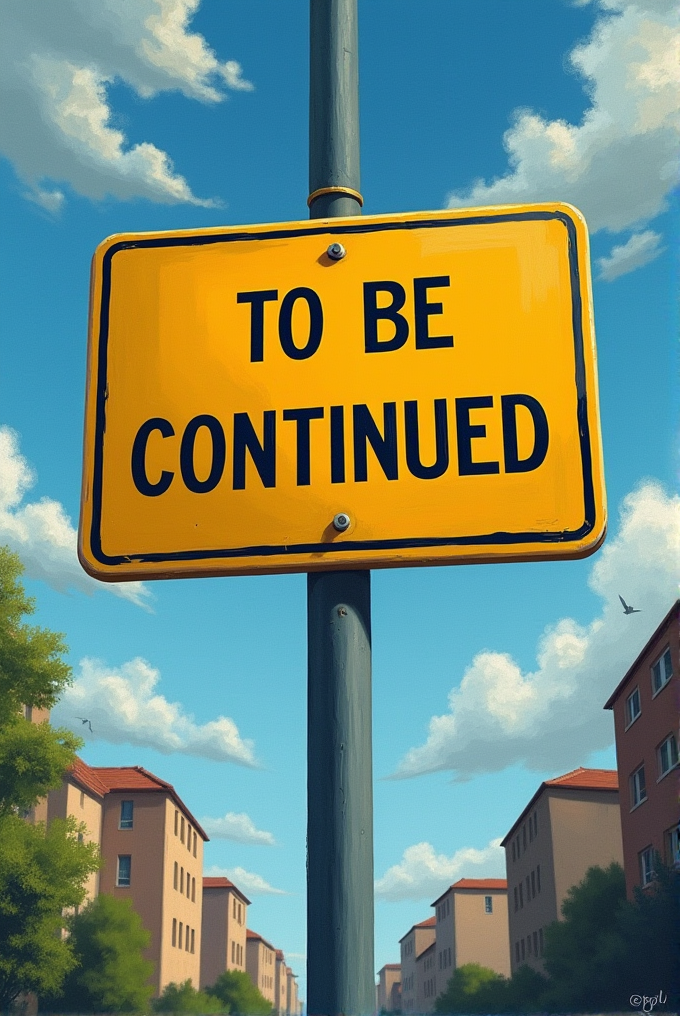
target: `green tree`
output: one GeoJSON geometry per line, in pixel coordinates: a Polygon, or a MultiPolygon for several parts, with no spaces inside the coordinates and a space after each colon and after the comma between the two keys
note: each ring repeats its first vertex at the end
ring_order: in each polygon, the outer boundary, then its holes
{"type": "Polygon", "coordinates": [[[195,989],[192,985],[191,980],[187,980],[181,984],[171,983],[167,985],[159,998],[154,1001],[153,1006],[154,1011],[163,1013],[186,1014],[198,1014],[229,1013],[229,1008],[216,997],[208,995],[204,992],[195,989]]]}
{"type": "Polygon", "coordinates": [[[131,900],[100,894],[69,921],[70,938],[75,964],[66,977],[60,992],[45,1000],[47,1010],[66,1012],[138,1012],[146,1009],[153,990],[148,981],[153,971],[153,964],[144,958],[143,951],[149,944],[150,934],[143,926],[139,915],[132,907],[131,900]]]}
{"type": "Polygon", "coordinates": [[[273,1007],[254,985],[247,974],[241,971],[229,970],[220,975],[214,985],[205,990],[208,994],[218,999],[229,1010],[221,1009],[243,1016],[269,1016],[273,1011],[273,1007]]]}
{"type": "Polygon", "coordinates": [[[0,1009],[7,1008],[22,991],[55,991],[74,962],[71,944],[60,934],[63,909],[76,907],[84,900],[87,877],[98,865],[96,848],[79,842],[76,822],[54,822],[48,830],[42,825],[29,825],[20,817],[51,790],[58,787],[81,741],[68,731],[53,729],[49,723],[33,724],[24,719],[22,707],[51,708],[71,678],[70,669],[62,657],[66,649],[62,636],[24,621],[36,608],[33,600],[27,597],[20,581],[22,567],[17,555],[0,546],[0,1009]]]}
{"type": "Polygon", "coordinates": [[[493,970],[474,963],[458,966],[449,980],[445,991],[436,998],[434,1012],[443,1014],[462,1013],[491,1013],[503,1011],[503,1004],[507,987],[507,980],[493,970]]]}
{"type": "Polygon", "coordinates": [[[39,993],[57,990],[74,961],[71,945],[61,937],[64,909],[76,907],[83,901],[87,877],[99,864],[96,846],[77,841],[78,827],[74,821],[54,821],[49,828],[29,824],[16,815],[10,814],[0,819],[0,1010],[7,1009],[21,992],[34,991],[39,993]]]}

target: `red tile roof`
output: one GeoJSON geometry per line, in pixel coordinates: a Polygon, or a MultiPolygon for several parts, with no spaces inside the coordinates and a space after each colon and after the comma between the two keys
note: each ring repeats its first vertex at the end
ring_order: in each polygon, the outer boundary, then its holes
{"type": "Polygon", "coordinates": [[[282,950],[276,950],[276,955],[277,959],[283,960],[284,958],[284,954],[282,950]]]}
{"type": "Polygon", "coordinates": [[[397,963],[389,964],[389,963],[382,966],[381,970],[386,969],[401,969],[401,964],[397,963]]]}
{"type": "Polygon", "coordinates": [[[433,917],[427,919],[424,921],[413,925],[409,930],[399,941],[403,941],[411,932],[418,928],[430,927],[435,924],[435,918],[433,917]]]}
{"type": "Polygon", "coordinates": [[[77,758],[70,771],[70,776],[77,782],[102,797],[108,793],[157,792],[167,793],[205,841],[210,839],[171,785],[140,766],[128,767],[91,767],[81,759],[77,758]]]}
{"type": "Polygon", "coordinates": [[[546,787],[552,790],[571,790],[618,791],[618,774],[616,770],[591,769],[580,767],[562,776],[541,783],[538,789],[521,813],[509,831],[501,842],[501,846],[505,846],[546,787]]]}
{"type": "Polygon", "coordinates": [[[251,902],[237,886],[226,877],[215,877],[203,876],[203,890],[217,888],[222,888],[231,889],[249,906],[251,902]]]}
{"type": "Polygon", "coordinates": [[[502,890],[507,891],[507,881],[504,879],[471,879],[463,878],[454,883],[431,904],[433,907],[452,890],[462,890],[497,891],[502,890]]]}
{"type": "Polygon", "coordinates": [[[275,950],[271,943],[263,938],[260,934],[255,932],[250,929],[246,929],[246,935],[247,939],[252,941],[256,940],[260,941],[274,952],[275,950]]]}
{"type": "Polygon", "coordinates": [[[669,611],[641,651],[613,692],[604,706],[604,709],[612,709],[615,701],[621,693],[629,679],[640,663],[642,659],[647,653],[659,637],[663,634],[673,620],[677,618],[680,619],[680,598],[672,606],[669,611]]]}

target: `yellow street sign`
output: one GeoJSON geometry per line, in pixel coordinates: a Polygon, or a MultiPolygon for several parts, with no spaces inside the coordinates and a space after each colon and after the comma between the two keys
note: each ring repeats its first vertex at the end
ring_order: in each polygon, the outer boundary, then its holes
{"type": "Polygon", "coordinates": [[[585,557],[600,545],[606,527],[587,233],[581,214],[566,204],[544,204],[113,236],[99,246],[93,264],[80,555],[85,570],[103,580],[585,557]]]}

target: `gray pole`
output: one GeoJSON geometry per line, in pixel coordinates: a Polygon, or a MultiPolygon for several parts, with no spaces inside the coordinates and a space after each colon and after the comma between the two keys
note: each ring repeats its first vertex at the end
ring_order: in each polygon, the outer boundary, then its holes
{"type": "MultiPolygon", "coordinates": [[[[370,571],[316,572],[308,575],[308,764],[307,887],[307,1011],[312,1016],[364,1016],[375,1011],[373,920],[373,844],[371,680],[370,571]]],[[[310,0],[310,217],[321,218],[358,214],[362,201],[359,193],[358,42],[356,0],[310,0]]]]}

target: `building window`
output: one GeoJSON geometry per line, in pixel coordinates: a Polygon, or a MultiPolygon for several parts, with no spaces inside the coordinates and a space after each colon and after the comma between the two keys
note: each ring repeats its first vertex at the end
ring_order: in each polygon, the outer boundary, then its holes
{"type": "Polygon", "coordinates": [[[189,900],[191,897],[191,876],[187,871],[186,882],[186,895],[189,900]]]}
{"type": "Polygon", "coordinates": [[[678,753],[677,742],[674,734],[670,734],[661,744],[657,750],[659,773],[659,778],[663,777],[673,768],[678,764],[678,753]]]}
{"type": "Polygon", "coordinates": [[[133,829],[133,801],[125,801],[121,801],[119,829],[133,829]]]}
{"type": "Polygon", "coordinates": [[[179,921],[178,942],[178,948],[181,949],[183,948],[183,929],[184,927],[183,922],[179,921]]]}
{"type": "Polygon", "coordinates": [[[528,935],[526,939],[527,947],[527,955],[530,956],[532,955],[532,942],[531,935],[528,935]]]}
{"type": "Polygon", "coordinates": [[[192,902],[195,902],[196,898],[196,881],[195,877],[192,877],[192,883],[191,898],[192,902]]]}
{"type": "Polygon", "coordinates": [[[80,808],[84,808],[85,799],[85,795],[83,791],[81,791],[80,794],[80,808]]]}
{"type": "Polygon", "coordinates": [[[190,825],[187,823],[187,848],[190,853],[191,851],[192,839],[192,835],[193,831],[190,825]]]}
{"type": "Polygon", "coordinates": [[[523,908],[524,904],[523,895],[523,885],[521,881],[519,884],[519,890],[520,908],[523,908]]]}
{"type": "Polygon", "coordinates": [[[641,708],[639,688],[637,686],[627,698],[625,706],[625,730],[637,719],[641,712],[641,708]]]}
{"type": "Polygon", "coordinates": [[[537,835],[537,811],[535,811],[534,814],[533,818],[534,822],[534,836],[536,839],[537,835]]]}
{"type": "Polygon", "coordinates": [[[540,895],[541,889],[541,884],[540,865],[537,865],[536,872],[537,891],[540,895]]]}
{"type": "Polygon", "coordinates": [[[180,820],[180,839],[183,844],[185,841],[185,820],[183,815],[180,820]]]}
{"type": "Polygon", "coordinates": [[[231,960],[233,964],[235,961],[235,943],[232,939],[231,946],[231,960]]]}
{"type": "Polygon", "coordinates": [[[493,911],[493,900],[491,896],[485,896],[485,913],[490,915],[493,911]]]}
{"type": "Polygon", "coordinates": [[[533,842],[533,816],[529,816],[529,842],[533,842]]]}
{"type": "Polygon", "coordinates": [[[522,831],[523,851],[526,851],[527,845],[526,823],[522,829],[522,831]]]}
{"type": "Polygon", "coordinates": [[[630,778],[631,810],[643,802],[647,798],[645,781],[644,764],[634,772],[630,778]]]}
{"type": "Polygon", "coordinates": [[[666,852],[667,862],[670,867],[676,868],[680,868],[680,822],[666,832],[664,837],[666,848],[666,852]]]}
{"type": "Polygon", "coordinates": [[[513,890],[514,894],[514,910],[517,911],[518,909],[518,889],[516,885],[513,890]]]}
{"type": "Polygon", "coordinates": [[[539,954],[542,958],[544,949],[543,928],[541,927],[538,932],[539,944],[539,954]]]}
{"type": "Polygon", "coordinates": [[[531,871],[531,894],[532,900],[536,895],[536,888],[535,871],[531,871]]]}
{"type": "Polygon", "coordinates": [[[672,676],[671,651],[668,647],[662,655],[651,668],[653,697],[668,683],[672,676]]]}
{"type": "Polygon", "coordinates": [[[183,895],[184,891],[184,869],[182,866],[180,869],[180,888],[179,890],[183,895]]]}
{"type": "Polygon", "coordinates": [[[194,830],[193,841],[193,856],[196,857],[197,855],[197,834],[194,830]]]}
{"type": "Polygon", "coordinates": [[[195,929],[192,928],[191,933],[191,951],[192,955],[195,951],[195,929]]]}
{"type": "Polygon", "coordinates": [[[193,930],[188,927],[190,926],[186,926],[185,937],[185,951],[190,952],[190,931],[193,930]]]}
{"type": "Polygon", "coordinates": [[[178,889],[179,869],[178,862],[174,862],[173,884],[173,888],[176,890],[178,889]]]}
{"type": "Polygon", "coordinates": [[[530,883],[530,878],[527,874],[526,879],[527,902],[527,903],[531,900],[530,883]]]}
{"type": "Polygon", "coordinates": [[[534,956],[538,956],[538,935],[537,931],[533,931],[533,948],[534,956]]]}
{"type": "Polygon", "coordinates": [[[178,811],[179,810],[175,809],[174,816],[174,833],[176,837],[178,834],[178,826],[179,816],[178,811]]]}
{"type": "Polygon", "coordinates": [[[654,876],[654,868],[653,847],[649,846],[639,853],[641,884],[643,887],[650,884],[654,876]]]}
{"type": "Polygon", "coordinates": [[[120,887],[129,887],[131,883],[131,855],[118,855],[117,876],[116,885],[120,887]]]}
{"type": "Polygon", "coordinates": [[[177,942],[177,919],[173,917],[172,926],[172,946],[175,947],[177,942]]]}

